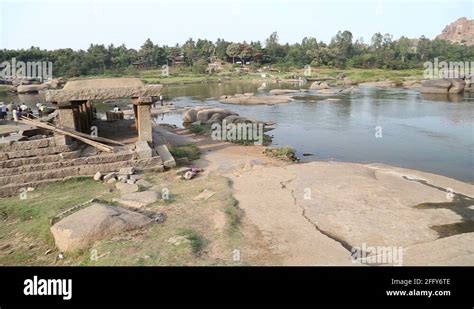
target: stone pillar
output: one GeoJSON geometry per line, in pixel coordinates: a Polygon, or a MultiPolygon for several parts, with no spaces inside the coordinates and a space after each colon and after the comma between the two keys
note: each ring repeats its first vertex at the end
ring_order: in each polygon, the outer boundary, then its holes
{"type": "Polygon", "coordinates": [[[86,128],[86,125],[84,115],[83,105],[79,103],[78,106],[78,117],[80,125],[81,130],[79,131],[84,132],[85,132],[86,128]]]}
{"type": "Polygon", "coordinates": [[[79,108],[77,104],[74,104],[72,107],[74,120],[75,126],[74,130],[81,132],[82,130],[82,124],[81,124],[79,108]]]}
{"type": "MultiPolygon", "coordinates": [[[[59,125],[65,127],[72,129],[75,129],[76,125],[75,124],[74,116],[74,112],[71,105],[69,104],[64,104],[62,105],[58,104],[58,109],[59,125]]],[[[69,145],[71,144],[73,140],[71,137],[60,134],[55,133],[55,141],[57,145],[69,145]]]]}
{"type": "Polygon", "coordinates": [[[153,140],[152,135],[151,112],[151,107],[152,101],[150,97],[140,97],[138,101],[136,106],[137,112],[136,120],[138,133],[139,137],[139,141],[146,141],[151,143],[153,140]]]}
{"type": "Polygon", "coordinates": [[[83,109],[84,113],[83,117],[85,118],[86,127],[89,129],[87,130],[90,134],[92,124],[90,120],[89,110],[87,101],[86,103],[83,103],[83,109]]]}
{"type": "Polygon", "coordinates": [[[58,111],[59,123],[62,126],[67,127],[73,129],[75,129],[74,113],[71,105],[67,107],[59,107],[58,111]]]}
{"type": "Polygon", "coordinates": [[[89,119],[88,122],[90,125],[91,127],[93,124],[93,108],[92,103],[89,99],[86,103],[86,107],[88,119],[89,119]]]}
{"type": "Polygon", "coordinates": [[[135,127],[137,130],[138,132],[138,111],[137,107],[138,101],[138,97],[133,97],[131,98],[133,110],[134,113],[135,127]]]}

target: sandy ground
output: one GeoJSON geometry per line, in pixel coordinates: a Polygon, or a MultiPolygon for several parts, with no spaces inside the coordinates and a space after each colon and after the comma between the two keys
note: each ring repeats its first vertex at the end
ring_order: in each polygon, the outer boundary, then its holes
{"type": "Polygon", "coordinates": [[[272,252],[282,257],[282,265],[359,265],[363,264],[414,265],[474,265],[474,233],[472,228],[474,213],[474,186],[442,176],[378,164],[362,164],[335,162],[313,162],[301,164],[290,164],[264,156],[261,147],[238,146],[224,142],[216,142],[191,134],[185,130],[175,130],[181,137],[173,139],[173,134],[166,134],[167,141],[183,143],[183,136],[187,137],[185,142],[194,140],[204,155],[195,165],[205,168],[205,175],[222,175],[232,180],[234,196],[245,213],[246,220],[260,230],[272,252]],[[355,252],[372,254],[373,260],[352,260],[355,252]],[[440,237],[436,228],[444,229],[449,233],[440,237]],[[459,231],[457,226],[467,223],[467,230],[459,231]],[[374,248],[381,251],[372,252],[374,248]]]}

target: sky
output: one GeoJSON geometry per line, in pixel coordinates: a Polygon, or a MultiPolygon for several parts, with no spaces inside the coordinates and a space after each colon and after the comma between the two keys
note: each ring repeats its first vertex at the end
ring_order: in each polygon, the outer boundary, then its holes
{"type": "Polygon", "coordinates": [[[314,37],[327,43],[340,30],[348,30],[352,32],[354,39],[362,37],[368,43],[375,32],[392,33],[395,39],[403,35],[412,38],[417,38],[423,35],[432,39],[441,32],[445,26],[463,16],[473,20],[474,13],[474,0],[355,0],[194,0],[4,0],[0,0],[0,49],[16,49],[34,46],[44,49],[70,48],[77,49],[87,49],[91,43],[107,45],[111,43],[115,45],[125,44],[128,48],[139,48],[147,38],[160,45],[173,45],[184,42],[189,38],[205,38],[214,41],[219,38],[237,42],[264,41],[272,32],[277,31],[281,43],[291,43],[300,42],[305,37],[314,37]]]}

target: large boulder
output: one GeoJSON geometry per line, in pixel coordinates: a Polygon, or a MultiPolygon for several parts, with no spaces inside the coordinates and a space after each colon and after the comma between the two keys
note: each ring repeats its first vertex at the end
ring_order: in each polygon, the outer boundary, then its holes
{"type": "Polygon", "coordinates": [[[20,94],[24,94],[37,93],[40,91],[47,89],[47,86],[42,84],[34,84],[32,85],[19,85],[17,88],[17,93],[20,94]]]}
{"type": "Polygon", "coordinates": [[[59,89],[61,85],[61,81],[58,79],[52,79],[47,81],[42,84],[45,88],[50,89],[59,89]]]}
{"type": "Polygon", "coordinates": [[[330,87],[327,83],[318,81],[316,81],[311,84],[310,89],[315,90],[325,89],[329,89],[330,87]]]}
{"type": "Polygon", "coordinates": [[[449,93],[453,93],[458,94],[463,92],[465,88],[465,81],[461,79],[451,79],[452,85],[449,89],[449,93]]]}
{"type": "Polygon", "coordinates": [[[211,123],[222,122],[223,119],[227,117],[232,115],[236,115],[237,114],[221,113],[214,113],[209,119],[207,122],[207,123],[211,123]]]}
{"type": "Polygon", "coordinates": [[[202,123],[210,123],[219,121],[228,116],[233,115],[237,115],[236,113],[222,108],[217,108],[206,106],[200,106],[193,108],[189,109],[184,113],[183,118],[183,123],[192,123],[198,121],[202,123]],[[213,118],[214,115],[218,115],[216,116],[213,118]],[[210,121],[211,119],[212,117],[212,121],[210,121]]]}
{"type": "Polygon", "coordinates": [[[253,119],[241,116],[235,115],[231,115],[229,116],[224,118],[227,124],[232,123],[236,124],[239,123],[258,123],[258,121],[253,119]]]}
{"type": "Polygon", "coordinates": [[[198,111],[205,109],[209,109],[211,107],[207,106],[200,106],[192,108],[191,108],[186,111],[183,116],[183,122],[186,123],[191,123],[196,122],[197,115],[198,111]]]}
{"type": "Polygon", "coordinates": [[[473,87],[472,86],[472,78],[470,77],[466,77],[465,81],[465,85],[464,90],[467,91],[472,91],[473,87]]]}
{"type": "Polygon", "coordinates": [[[109,238],[122,232],[142,227],[152,222],[151,219],[141,214],[119,207],[96,203],[78,211],[56,223],[50,229],[54,237],[56,245],[62,252],[77,250],[87,248],[95,242],[100,240],[109,238]]]}
{"type": "Polygon", "coordinates": [[[452,83],[450,80],[442,79],[437,79],[435,80],[426,80],[422,81],[421,93],[447,94],[449,90],[449,89],[452,85],[452,83]]]}
{"type": "Polygon", "coordinates": [[[200,121],[202,123],[207,123],[213,114],[217,113],[222,114],[227,116],[232,115],[236,115],[236,113],[230,111],[225,109],[219,108],[210,108],[208,109],[203,109],[197,112],[196,121],[200,121]]]}

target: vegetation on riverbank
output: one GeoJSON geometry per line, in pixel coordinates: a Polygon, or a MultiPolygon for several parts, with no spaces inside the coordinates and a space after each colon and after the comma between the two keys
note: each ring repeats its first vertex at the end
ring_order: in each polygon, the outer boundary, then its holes
{"type": "Polygon", "coordinates": [[[294,148],[288,146],[284,146],[282,147],[275,147],[267,148],[264,150],[264,154],[271,157],[277,158],[281,160],[288,161],[298,161],[298,160],[296,156],[296,152],[294,148]]]}
{"type": "Polygon", "coordinates": [[[232,42],[220,39],[215,42],[205,39],[189,39],[182,44],[171,46],[155,44],[151,39],[147,39],[139,49],[128,48],[124,45],[117,46],[113,45],[93,44],[86,50],[74,50],[67,48],[52,50],[43,50],[38,47],[18,50],[0,50],[0,62],[10,61],[14,58],[23,61],[50,61],[54,64],[53,75],[66,77],[103,76],[129,76],[142,75],[143,79],[152,82],[186,82],[190,80],[184,74],[162,78],[161,75],[167,75],[170,68],[177,69],[184,68],[193,74],[192,80],[198,79],[205,80],[214,79],[226,72],[250,72],[267,71],[272,74],[279,72],[290,72],[296,69],[311,68],[364,69],[389,69],[394,70],[421,69],[424,62],[437,58],[441,61],[460,61],[474,58],[474,46],[468,46],[439,39],[431,40],[425,37],[414,39],[403,37],[395,40],[391,34],[375,33],[367,44],[362,38],[355,40],[352,33],[347,31],[339,31],[328,44],[313,37],[306,37],[299,43],[290,44],[281,43],[276,32],[272,33],[264,42],[232,42]],[[159,71],[159,77],[155,74],[149,75],[145,72],[151,70],[159,71]],[[206,76],[208,72],[212,77],[206,76]]]}
{"type": "Polygon", "coordinates": [[[175,158],[182,158],[186,157],[191,161],[196,160],[200,158],[200,153],[199,149],[196,145],[192,144],[188,144],[190,145],[176,146],[170,147],[169,151],[173,156],[175,158]]]}
{"type": "MultiPolygon", "coordinates": [[[[191,69],[182,68],[178,70],[170,69],[170,76],[161,76],[160,70],[145,70],[137,72],[133,75],[100,75],[99,77],[105,78],[110,77],[120,77],[124,76],[137,77],[146,83],[151,84],[161,84],[168,85],[183,84],[212,83],[236,81],[262,83],[262,82],[289,81],[295,80],[299,77],[303,77],[310,82],[314,80],[335,80],[343,76],[349,80],[355,85],[366,82],[374,82],[387,80],[399,84],[407,80],[421,81],[423,78],[423,69],[417,69],[398,70],[384,69],[341,69],[326,67],[312,68],[311,73],[305,75],[304,69],[289,67],[282,71],[269,73],[253,72],[239,72],[227,71],[212,75],[206,74],[199,74],[193,73],[191,69]]],[[[89,77],[71,78],[72,79],[90,78],[89,77]]]]}

